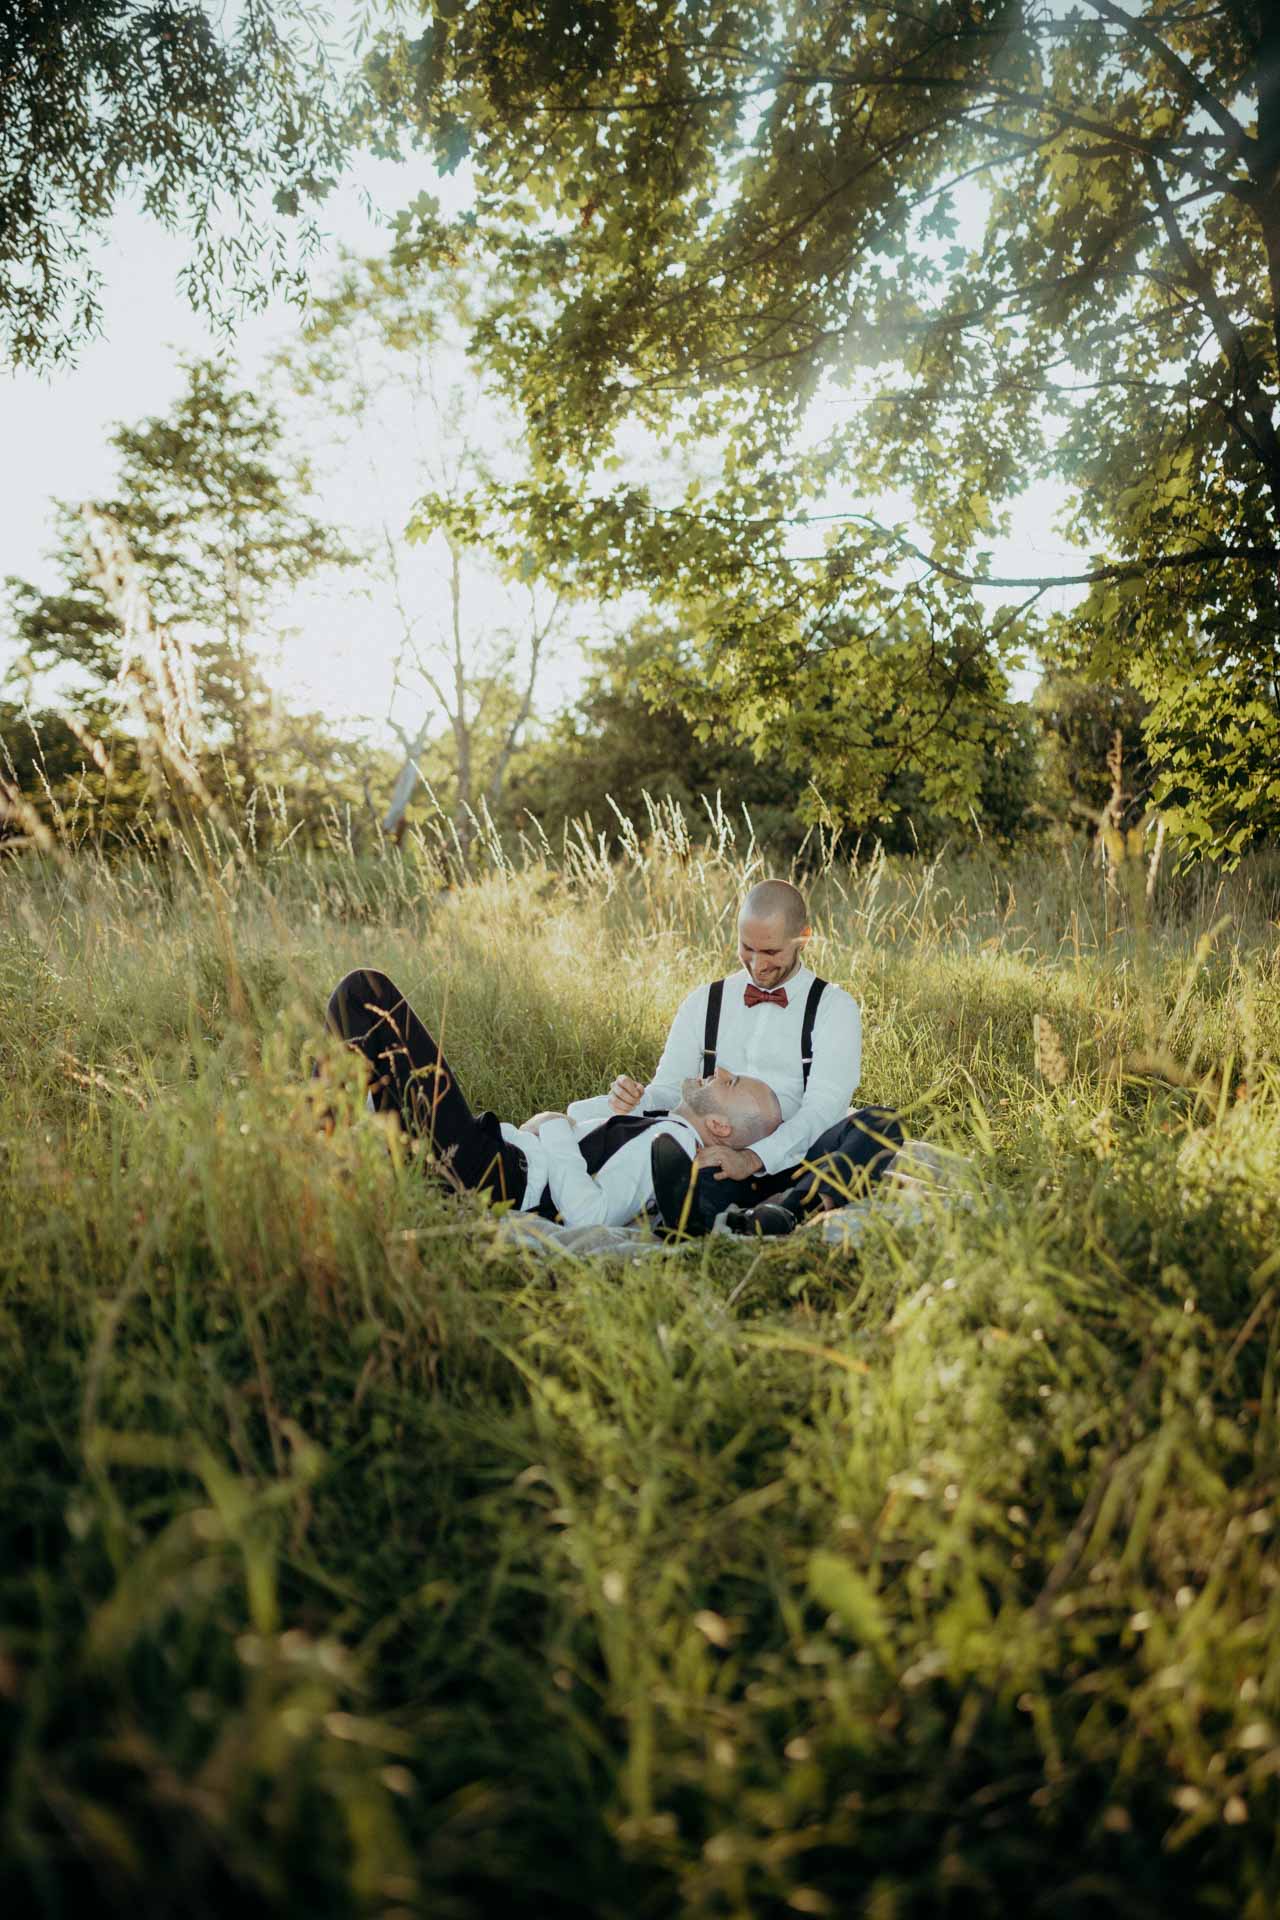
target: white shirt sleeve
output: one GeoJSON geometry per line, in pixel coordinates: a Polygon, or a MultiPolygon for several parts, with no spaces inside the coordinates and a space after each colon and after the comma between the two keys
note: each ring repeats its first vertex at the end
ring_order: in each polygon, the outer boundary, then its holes
{"type": "Polygon", "coordinates": [[[600,1094],[569,1103],[566,1111],[571,1121],[580,1122],[609,1118],[612,1114],[608,1094],[600,1094]]]}
{"type": "Polygon", "coordinates": [[[514,1203],[519,1210],[530,1210],[536,1208],[546,1183],[545,1165],[546,1158],[537,1135],[503,1121],[500,1126],[501,1137],[524,1154],[528,1171],[524,1193],[514,1203]]]}
{"type": "Polygon", "coordinates": [[[796,1112],[751,1149],[760,1157],[764,1173],[774,1174],[802,1161],[813,1142],[847,1112],[861,1073],[861,1019],[858,1004],[844,991],[828,987],[820,1002],[814,1028],[812,1064],[807,1090],[796,1112]]]}
{"type": "Polygon", "coordinates": [[[681,1102],[684,1079],[702,1074],[702,1055],[709,985],[704,985],[687,996],[676,1013],[654,1077],[645,1089],[638,1111],[674,1109],[681,1102]]]}
{"type": "Polygon", "coordinates": [[[538,1137],[547,1153],[547,1189],[566,1226],[623,1225],[641,1211],[653,1192],[650,1153],[653,1139],[660,1133],[672,1133],[692,1156],[699,1142],[696,1133],[682,1121],[665,1121],[631,1139],[608,1160],[595,1176],[589,1175],[568,1119],[544,1121],[538,1137]]]}

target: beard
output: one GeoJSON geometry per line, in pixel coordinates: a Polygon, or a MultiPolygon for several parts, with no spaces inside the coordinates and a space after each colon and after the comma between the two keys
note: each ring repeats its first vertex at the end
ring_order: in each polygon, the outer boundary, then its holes
{"type": "Polygon", "coordinates": [[[689,1077],[682,1082],[682,1104],[690,1112],[700,1117],[710,1114],[718,1114],[720,1109],[716,1092],[713,1087],[702,1085],[696,1077],[689,1077]]]}

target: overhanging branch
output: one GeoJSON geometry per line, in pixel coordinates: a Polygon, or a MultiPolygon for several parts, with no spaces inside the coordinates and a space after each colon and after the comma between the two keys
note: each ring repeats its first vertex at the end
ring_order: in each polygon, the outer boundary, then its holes
{"type": "Polygon", "coordinates": [[[1219,98],[1169,44],[1154,31],[1150,24],[1126,12],[1110,0],[1087,0],[1095,11],[1138,41],[1162,63],[1194,101],[1217,125],[1230,149],[1237,155],[1244,155],[1251,143],[1244,128],[1219,98]]]}
{"type": "Polygon", "coordinates": [[[1047,590],[1051,588],[1142,578],[1149,573],[1205,564],[1240,560],[1273,564],[1280,561],[1280,546],[1234,548],[1213,544],[1173,554],[1155,555],[1150,560],[1112,563],[1076,573],[1053,575],[1015,576],[973,574],[951,566],[904,537],[893,535],[895,544],[945,579],[976,587],[1047,590]]]}

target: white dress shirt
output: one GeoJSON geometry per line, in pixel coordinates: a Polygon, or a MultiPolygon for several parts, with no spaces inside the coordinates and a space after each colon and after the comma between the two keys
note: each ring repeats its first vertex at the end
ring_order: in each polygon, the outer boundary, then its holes
{"type": "MultiPolygon", "coordinates": [[[[725,980],[716,1049],[717,1065],[763,1080],[777,1094],[783,1117],[778,1129],[752,1146],[767,1174],[797,1166],[817,1137],[846,1113],[861,1073],[861,1010],[848,992],[831,982],[826,986],[817,1011],[813,1036],[813,1056],[807,1092],[802,1079],[801,1036],[805,1004],[815,974],[803,965],[784,983],[788,1005],[759,1004],[747,1009],[744,996],[751,977],[744,969],[725,980]]],[[[656,1072],[636,1110],[673,1107],[681,1101],[683,1080],[701,1074],[709,983],[690,993],[678,1010],[656,1072]]]]}
{"type": "Polygon", "coordinates": [[[703,1142],[692,1124],[672,1115],[628,1139],[593,1175],[588,1172],[577,1143],[611,1116],[605,1099],[599,1097],[570,1104],[567,1116],[545,1120],[536,1134],[503,1122],[501,1130],[504,1139],[524,1153],[529,1167],[526,1188],[518,1209],[533,1212],[546,1190],[567,1226],[623,1225],[644,1209],[653,1192],[650,1153],[654,1139],[664,1133],[676,1138],[692,1159],[703,1142]]]}

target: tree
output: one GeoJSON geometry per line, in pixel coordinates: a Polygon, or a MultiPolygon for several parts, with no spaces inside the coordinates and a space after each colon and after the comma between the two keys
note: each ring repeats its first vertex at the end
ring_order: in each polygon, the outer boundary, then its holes
{"type": "MultiPolygon", "coordinates": [[[[321,783],[338,749],[311,717],[284,714],[262,674],[259,653],[282,592],[324,569],[346,564],[356,558],[310,510],[308,464],[288,451],[279,412],[251,390],[236,386],[225,363],[198,360],[186,368],[186,385],[170,415],[116,430],[110,442],[120,457],[118,494],[89,513],[121,542],[145,592],[147,620],[176,635],[193,683],[191,691],[209,784],[240,815],[264,780],[299,774],[303,749],[321,783]]],[[[58,512],[60,588],[51,594],[23,581],[8,581],[11,625],[29,675],[60,669],[66,694],[83,702],[100,722],[121,675],[125,637],[119,608],[104,589],[84,510],[62,503],[58,512]]]]}
{"type": "Polygon", "coordinates": [[[423,781],[437,789],[423,769],[431,746],[448,782],[454,835],[465,862],[483,809],[492,817],[500,810],[508,770],[530,716],[543,654],[561,616],[562,596],[557,594],[542,614],[531,589],[529,619],[524,634],[490,634],[479,648],[463,617],[463,551],[456,541],[446,541],[449,565],[447,626],[429,653],[417,641],[418,618],[402,608],[403,640],[397,656],[388,721],[406,754],[382,822],[384,832],[399,840],[404,833],[409,805],[423,781]],[[432,700],[413,736],[394,717],[396,697],[410,675],[423,682],[432,700]],[[519,685],[513,670],[522,639],[526,646],[519,685]],[[441,755],[438,731],[442,717],[447,728],[447,750],[441,755]],[[488,656],[487,665],[477,666],[477,653],[488,656]]]}
{"type": "Polygon", "coordinates": [[[104,701],[78,716],[49,708],[33,710],[18,702],[0,699],[0,843],[28,838],[29,809],[46,829],[74,839],[89,833],[99,841],[125,838],[144,812],[148,783],[137,740],[128,735],[112,737],[110,752],[102,743],[112,733],[111,716],[104,701]]]}
{"type": "MultiPolygon", "coordinates": [[[[874,819],[843,813],[831,789],[815,788],[805,759],[761,758],[724,721],[691,722],[688,710],[698,704],[699,663],[696,645],[650,616],[642,616],[630,629],[594,649],[592,669],[575,704],[523,750],[506,792],[505,823],[524,828],[530,815],[552,833],[570,820],[588,817],[595,832],[619,833],[618,812],[644,828],[648,802],[675,801],[684,811],[694,835],[716,830],[712,816],[723,807],[745,833],[749,826],[762,844],[796,854],[818,820],[828,834],[868,830],[892,852],[936,848],[954,829],[955,821],[929,804],[919,775],[901,773],[885,793],[874,819]]],[[[1006,844],[1034,829],[1039,798],[1037,734],[1025,709],[1010,707],[983,763],[970,824],[981,835],[1006,844]]]]}
{"type": "Polygon", "coordinates": [[[370,470],[360,509],[380,502],[371,565],[380,573],[400,634],[387,724],[400,742],[405,757],[384,817],[384,830],[399,838],[428,753],[445,773],[454,831],[465,859],[481,808],[498,811],[509,764],[529,720],[545,664],[562,630],[568,595],[563,589],[544,591],[516,561],[508,591],[477,567],[473,540],[446,530],[429,555],[404,540],[415,497],[427,486],[450,500],[491,482],[496,466],[516,471],[520,458],[509,418],[488,402],[464,351],[476,297],[468,276],[444,267],[427,278],[384,259],[348,260],[336,285],[313,303],[302,339],[284,358],[296,390],[321,404],[330,431],[338,421],[349,450],[367,452],[370,470]],[[405,692],[414,700],[415,719],[406,726],[398,710],[405,692]],[[442,759],[438,739],[443,721],[450,745],[442,759]],[[388,449],[399,449],[402,472],[387,478],[396,461],[388,449]]]}
{"type": "Polygon", "coordinates": [[[773,846],[797,847],[805,834],[797,812],[805,790],[805,777],[777,763],[763,766],[728,728],[698,729],[684,710],[696,665],[686,642],[649,616],[615,639],[596,647],[580,696],[523,753],[507,790],[505,816],[518,828],[531,816],[551,832],[573,819],[589,817],[594,830],[613,833],[618,824],[614,808],[644,829],[647,795],[655,801],[674,800],[683,808],[695,833],[706,823],[704,801],[713,807],[718,795],[745,831],[744,806],[759,837],[773,846]]]}
{"type": "Polygon", "coordinates": [[[981,708],[999,696],[999,662],[1054,579],[1034,571],[993,578],[988,544],[1029,476],[1054,471],[1073,489],[1068,529],[1094,556],[1066,579],[1088,591],[1063,636],[1092,674],[1129,678],[1152,703],[1148,738],[1165,753],[1164,794],[1201,846],[1231,852],[1280,809],[1274,766],[1280,746],[1280,440],[1276,419],[1280,322],[1280,13],[1265,0],[1083,0],[1066,11],[1043,0],[929,0],[911,9],[823,0],[532,0],[517,10],[460,0],[414,39],[388,29],[369,60],[367,121],[387,144],[422,140],[445,166],[466,155],[479,183],[474,214],[450,228],[424,200],[404,215],[403,248],[426,259],[463,246],[502,260],[510,291],[479,332],[490,363],[521,402],[540,464],[539,486],[472,503],[472,512],[576,577],[632,584],[666,575],[673,595],[704,604],[708,671],[745,728],[787,726],[797,674],[824,660],[847,688],[850,725],[869,691],[895,722],[883,753],[860,762],[881,789],[902,766],[958,768],[952,806],[971,795],[981,708]],[[626,422],[723,450],[720,484],[701,498],[665,500],[599,479],[626,422]],[[866,511],[889,490],[909,495],[921,538],[866,511]],[[1251,723],[1223,741],[1187,709],[1234,710],[1247,700],[1251,723]],[[994,584],[1021,598],[989,618],[974,589],[994,584]],[[840,408],[839,424],[815,434],[821,407],[840,408]]]}
{"type": "Polygon", "coordinates": [[[1118,738],[1123,796],[1122,810],[1113,824],[1126,827],[1139,824],[1151,806],[1154,778],[1145,732],[1151,704],[1131,686],[1091,682],[1059,670],[1048,671],[1035,690],[1031,706],[1044,735],[1047,752],[1047,802],[1051,809],[1078,826],[1098,820],[1109,807],[1114,811],[1115,780],[1109,766],[1118,738]]]}
{"type": "MultiPolygon", "coordinates": [[[[23,0],[0,11],[0,352],[34,368],[67,359],[98,324],[98,275],[90,263],[90,244],[126,191],[139,195],[148,213],[193,235],[194,249],[184,278],[195,302],[217,312],[222,284],[230,277],[241,300],[260,300],[272,285],[301,285],[280,225],[260,218],[260,196],[271,194],[276,214],[290,218],[325,194],[342,153],[341,131],[327,59],[303,7],[290,0],[245,0],[229,30],[204,7],[167,0],[23,0]]],[[[308,223],[302,228],[303,253],[315,234],[308,223]]]]}

